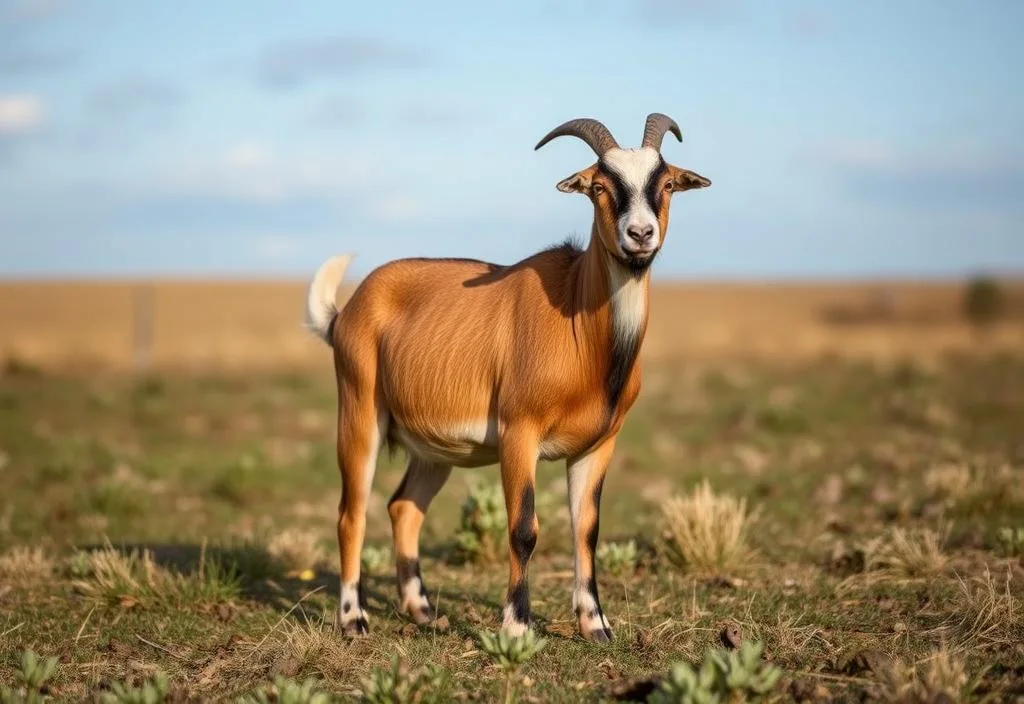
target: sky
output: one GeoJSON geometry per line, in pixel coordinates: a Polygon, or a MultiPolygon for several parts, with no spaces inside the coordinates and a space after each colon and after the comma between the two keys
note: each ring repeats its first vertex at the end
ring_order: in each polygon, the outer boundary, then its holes
{"type": "Polygon", "coordinates": [[[331,254],[356,253],[350,272],[359,277],[388,260],[410,256],[458,256],[510,263],[572,235],[588,238],[593,208],[584,196],[556,192],[555,183],[596,159],[583,141],[563,137],[534,152],[538,139],[566,119],[591,116],[604,122],[624,146],[638,146],[647,113],[666,112],[683,128],[682,144],[667,136],[662,151],[666,160],[712,179],[711,188],[674,195],[667,239],[652,272],[656,279],[923,278],[1024,271],[1024,42],[1024,1],[922,0],[837,2],[729,0],[628,0],[480,2],[347,2],[0,0],[0,277],[307,276],[331,254]]]}

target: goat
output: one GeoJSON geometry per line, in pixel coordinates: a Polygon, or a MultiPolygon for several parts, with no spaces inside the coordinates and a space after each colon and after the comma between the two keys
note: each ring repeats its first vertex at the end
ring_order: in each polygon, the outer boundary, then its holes
{"type": "Polygon", "coordinates": [[[420,625],[434,619],[418,560],[420,531],[428,506],[449,477],[453,466],[470,467],[499,464],[508,521],[509,569],[502,628],[512,636],[524,634],[531,624],[527,570],[540,530],[535,510],[535,475],[537,460],[566,460],[575,572],[572,605],[582,637],[602,643],[612,639],[611,627],[599,604],[595,568],[602,486],[620,429],[640,390],[641,376],[637,358],[647,327],[650,268],[666,237],[671,193],[710,186],[708,178],[666,163],[659,150],[668,130],[683,141],[677,122],[660,113],[647,116],[641,148],[621,149],[604,124],[588,117],[571,120],[550,131],[535,147],[535,151],[559,135],[579,137],[597,154],[597,162],[557,183],[559,192],[585,194],[593,202],[594,218],[587,248],[565,243],[506,266],[472,259],[408,258],[390,261],[373,270],[356,288],[343,308],[336,307],[337,290],[352,255],[330,257],[315,273],[307,294],[306,325],[333,349],[338,398],[337,457],[343,486],[337,528],[340,560],[340,598],[336,623],[346,635],[369,632],[359,573],[368,501],[379,448],[401,446],[409,455],[407,471],[388,503],[394,542],[400,610],[420,625]]]}

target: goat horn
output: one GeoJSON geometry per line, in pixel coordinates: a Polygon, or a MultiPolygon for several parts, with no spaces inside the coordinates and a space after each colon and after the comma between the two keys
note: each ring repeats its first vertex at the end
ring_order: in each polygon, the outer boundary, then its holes
{"type": "Polygon", "coordinates": [[[660,152],[664,135],[670,130],[681,143],[682,140],[682,133],[677,123],[671,118],[666,115],[659,113],[651,113],[646,120],[642,144],[642,147],[651,147],[660,152]]]}
{"type": "Polygon", "coordinates": [[[564,123],[550,132],[535,146],[535,151],[558,136],[574,136],[580,138],[590,146],[599,157],[609,150],[619,146],[609,130],[599,121],[589,118],[579,118],[564,123]]]}

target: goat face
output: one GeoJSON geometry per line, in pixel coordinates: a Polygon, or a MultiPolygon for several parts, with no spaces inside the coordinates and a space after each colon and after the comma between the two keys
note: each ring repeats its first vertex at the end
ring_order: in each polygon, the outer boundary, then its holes
{"type": "Polygon", "coordinates": [[[658,113],[652,113],[646,120],[643,145],[636,149],[622,149],[603,125],[595,120],[584,118],[569,121],[549,133],[535,148],[539,148],[556,136],[571,135],[585,140],[599,157],[595,164],[560,181],[556,187],[565,193],[585,193],[591,200],[595,209],[596,234],[610,255],[637,275],[646,271],[663,244],[667,228],[671,193],[710,186],[709,180],[691,171],[666,163],[660,153],[662,138],[668,130],[681,139],[681,131],[672,119],[658,113]]]}
{"type": "Polygon", "coordinates": [[[668,225],[670,200],[673,192],[710,186],[709,180],[695,173],[666,163],[658,151],[650,147],[635,149],[614,148],[604,153],[596,164],[559,182],[556,187],[563,192],[577,192],[586,194],[594,204],[598,236],[610,255],[631,270],[640,274],[647,269],[662,246],[668,225]]]}

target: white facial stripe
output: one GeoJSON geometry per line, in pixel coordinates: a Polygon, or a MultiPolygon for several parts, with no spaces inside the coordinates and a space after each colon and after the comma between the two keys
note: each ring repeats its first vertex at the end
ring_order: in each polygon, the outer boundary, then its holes
{"type": "Polygon", "coordinates": [[[602,160],[606,168],[621,180],[628,192],[628,202],[619,206],[620,214],[618,223],[620,239],[620,244],[627,244],[626,233],[630,227],[644,228],[648,226],[653,227],[652,247],[657,247],[662,239],[657,216],[651,208],[646,197],[646,188],[649,179],[661,162],[659,153],[652,148],[646,147],[635,150],[613,149],[605,153],[602,160]]]}

